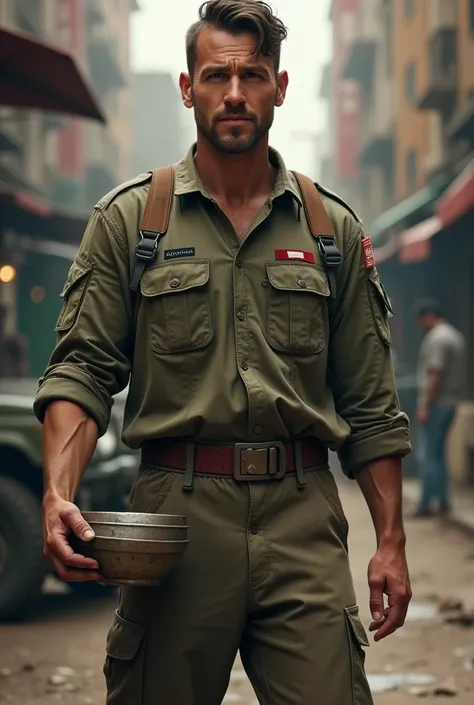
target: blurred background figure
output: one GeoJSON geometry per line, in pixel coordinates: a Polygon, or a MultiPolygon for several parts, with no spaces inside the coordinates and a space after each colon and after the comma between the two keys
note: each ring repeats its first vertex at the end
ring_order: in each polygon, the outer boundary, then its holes
{"type": "Polygon", "coordinates": [[[455,416],[457,405],[462,401],[465,390],[465,338],[454,326],[441,317],[439,305],[435,299],[419,302],[416,308],[417,322],[424,335],[419,352],[418,381],[417,420],[420,426],[418,449],[422,487],[420,502],[415,516],[428,517],[432,515],[433,502],[437,503],[439,513],[447,513],[450,507],[448,486],[449,482],[445,451],[447,437],[455,416]]]}

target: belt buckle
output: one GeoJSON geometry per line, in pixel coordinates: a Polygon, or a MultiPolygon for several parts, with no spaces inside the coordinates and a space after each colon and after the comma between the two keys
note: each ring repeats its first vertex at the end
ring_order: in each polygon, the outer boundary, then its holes
{"type": "Polygon", "coordinates": [[[256,481],[280,479],[285,475],[286,469],[286,449],[284,443],[280,442],[270,442],[266,443],[237,443],[234,447],[234,479],[237,481],[256,481]]]}

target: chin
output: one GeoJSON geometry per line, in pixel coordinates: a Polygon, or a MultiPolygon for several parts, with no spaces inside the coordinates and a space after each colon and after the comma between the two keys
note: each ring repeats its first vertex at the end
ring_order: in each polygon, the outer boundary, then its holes
{"type": "Polygon", "coordinates": [[[211,141],[215,148],[222,153],[233,154],[242,154],[248,152],[257,144],[258,140],[254,135],[249,136],[247,135],[232,136],[234,135],[220,136],[215,135],[211,141]]]}

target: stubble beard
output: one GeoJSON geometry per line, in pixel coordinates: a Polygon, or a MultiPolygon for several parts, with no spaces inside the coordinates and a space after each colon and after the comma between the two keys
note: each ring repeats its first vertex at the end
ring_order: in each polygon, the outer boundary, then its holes
{"type": "Polygon", "coordinates": [[[230,133],[223,135],[219,134],[216,129],[216,123],[209,123],[204,114],[200,110],[195,104],[194,109],[195,122],[199,133],[207,139],[217,151],[226,154],[243,154],[253,149],[263,138],[267,136],[272,126],[274,117],[274,112],[273,108],[266,114],[260,122],[253,122],[253,129],[249,134],[248,130],[244,132],[240,126],[231,127],[230,133]]]}

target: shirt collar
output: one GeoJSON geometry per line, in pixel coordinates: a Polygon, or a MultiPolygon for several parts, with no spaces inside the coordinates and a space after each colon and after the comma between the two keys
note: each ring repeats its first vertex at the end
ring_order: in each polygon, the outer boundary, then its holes
{"type": "MultiPolygon", "coordinates": [[[[193,144],[184,158],[176,165],[175,174],[175,195],[179,196],[199,192],[206,196],[204,187],[197,171],[194,159],[194,155],[196,150],[196,144],[193,144]]],[[[274,149],[269,147],[269,161],[277,168],[277,174],[274,188],[271,196],[271,200],[288,193],[295,199],[300,206],[303,205],[300,193],[294,177],[288,170],[280,154],[274,149]]]]}

